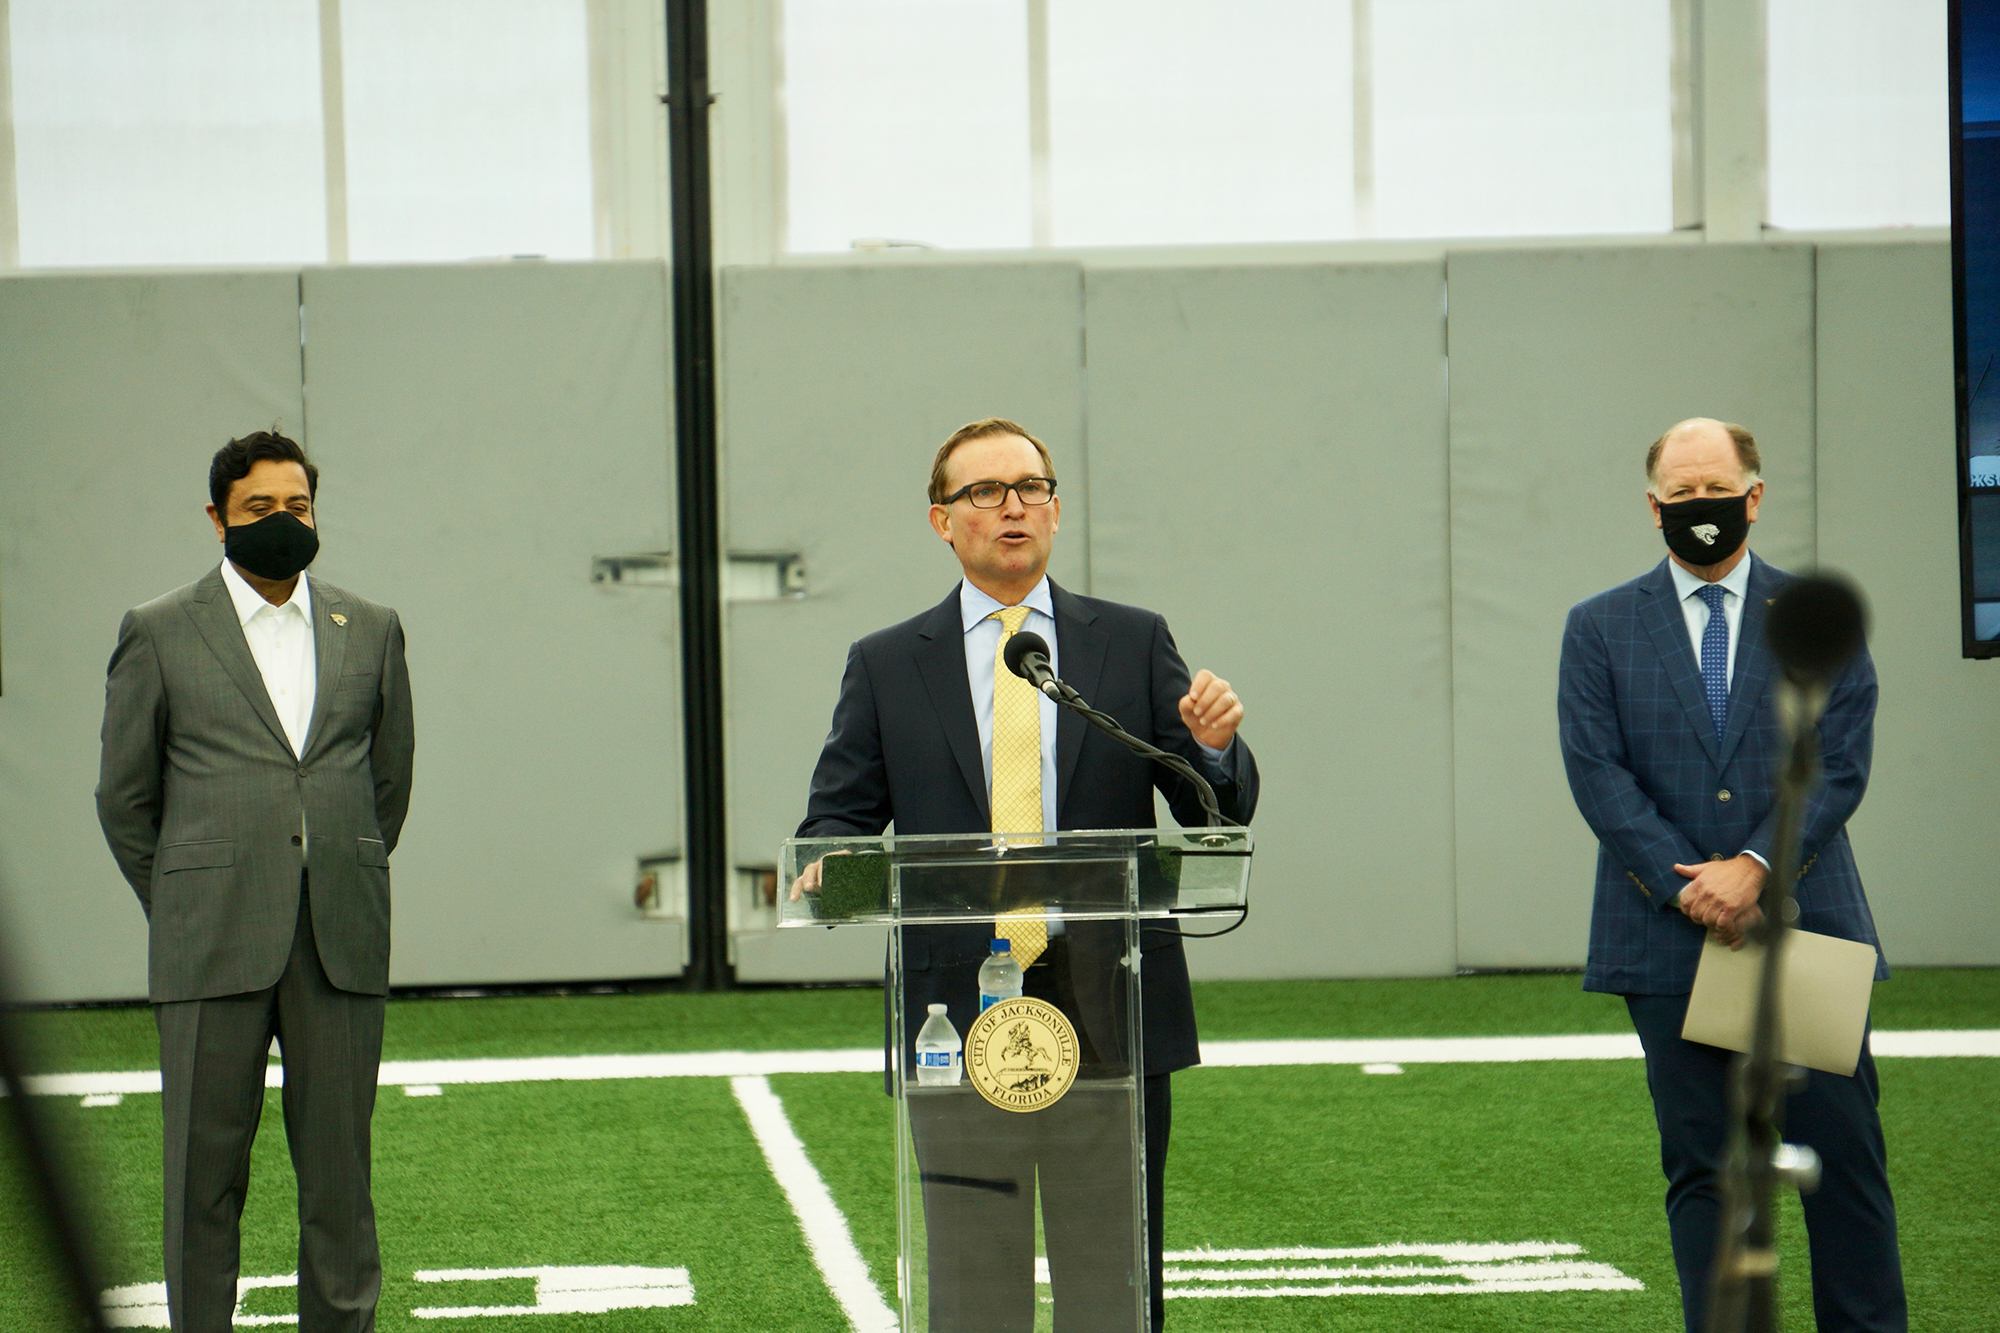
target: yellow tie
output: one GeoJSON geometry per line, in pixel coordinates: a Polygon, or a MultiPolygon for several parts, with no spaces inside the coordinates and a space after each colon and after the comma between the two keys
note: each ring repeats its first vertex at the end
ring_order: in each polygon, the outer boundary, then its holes
{"type": "MultiPolygon", "coordinates": [[[[989,618],[1000,620],[1003,629],[995,652],[992,712],[992,759],[991,826],[995,833],[1019,834],[1043,831],[1041,716],[1039,691],[1005,666],[1004,651],[1007,640],[1021,629],[1030,608],[1017,605],[994,613],[989,618]]],[[[996,923],[996,937],[1009,940],[1016,961],[1023,969],[1031,965],[1047,947],[1047,932],[1042,910],[1038,907],[1004,913],[996,923]]]]}

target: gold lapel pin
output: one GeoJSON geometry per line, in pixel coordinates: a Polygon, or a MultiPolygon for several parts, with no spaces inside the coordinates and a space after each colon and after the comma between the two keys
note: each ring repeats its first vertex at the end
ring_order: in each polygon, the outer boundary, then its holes
{"type": "Polygon", "coordinates": [[[329,618],[338,626],[344,627],[347,622],[346,617],[339,613],[330,613],[329,618]]]}

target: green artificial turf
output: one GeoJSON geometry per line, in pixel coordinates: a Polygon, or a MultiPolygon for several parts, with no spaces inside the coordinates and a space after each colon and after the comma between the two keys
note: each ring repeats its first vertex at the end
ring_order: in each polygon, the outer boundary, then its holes
{"type": "MultiPolygon", "coordinates": [[[[846,1324],[820,1278],[787,1203],[763,1160],[726,1079],[669,1079],[451,1086],[441,1096],[415,1098],[384,1088],[375,1117],[374,1192],[385,1274],[378,1325],[385,1330],[494,1329],[493,1319],[414,1319],[415,1307],[527,1303],[534,1287],[525,1278],[449,1285],[416,1282],[419,1270],[589,1265],[687,1267],[696,1292],[696,1306],[595,1315],[535,1315],[536,1333],[583,1333],[611,1329],[693,1329],[749,1333],[777,1329],[838,1331],[846,1324]]],[[[99,1246],[107,1285],[159,1281],[158,1099],[135,1097],[112,1109],[59,1108],[66,1132],[88,1137],[98,1190],[99,1246]]],[[[294,1194],[278,1092],[270,1092],[255,1149],[243,1230],[243,1274],[285,1274],[296,1270],[294,1194]]],[[[45,1258],[0,1245],[0,1329],[54,1328],[45,1258]]],[[[249,1314],[296,1313],[294,1293],[276,1288],[256,1293],[244,1304],[249,1314]]],[[[30,1226],[17,1191],[7,1190],[0,1229],[17,1236],[30,1226]]]]}
{"type": "MultiPolygon", "coordinates": [[[[1365,1075],[1351,1067],[1207,1068],[1178,1076],[1168,1215],[1168,1248],[1378,1245],[1395,1242],[1566,1240],[1646,1284],[1646,1291],[1171,1301],[1175,1329],[1570,1330],[1673,1328],[1677,1300],[1661,1211],[1657,1145],[1638,1061],[1409,1066],[1403,1075],[1365,1075]]],[[[696,1306],[530,1319],[528,1330],[837,1330],[845,1327],[724,1078],[446,1086],[436,1098],[383,1089],[375,1121],[375,1187],[385,1263],[382,1329],[485,1330],[494,1320],[413,1320],[417,1306],[526,1302],[532,1284],[518,1279],[445,1288],[413,1280],[418,1269],[618,1263],[690,1269],[696,1306]]],[[[394,1001],[389,1009],[388,1059],[873,1045],[881,1028],[879,988],[394,1001]]],[[[1891,1058],[1878,1066],[1915,1328],[1945,1332],[1994,1328],[2000,1293],[1990,1242],[2000,1226],[2000,1061],[1891,1058]]],[[[1212,1040],[1303,1037],[1523,1034],[1630,1030],[1617,999],[1581,993],[1574,974],[1347,982],[1212,982],[1195,987],[1203,1035],[1212,1040]]],[[[83,1109],[74,1098],[36,1098],[85,1192],[109,1285],[159,1280],[159,1101],[140,1094],[115,1107],[83,1109]]],[[[886,1294],[891,1293],[895,1239],[892,1110],[876,1075],[775,1075],[771,1080],[886,1294]]],[[[66,1315],[10,1143],[0,1145],[0,1331],[78,1328],[66,1315]]],[[[157,1064],[151,1018],[143,1007],[33,1012],[24,1021],[38,1070],[147,1069],[157,1064]]],[[[1880,1028],[2000,1028],[2000,970],[1907,970],[1875,992],[1880,1028]]],[[[245,1229],[244,1274],[288,1274],[295,1266],[294,1190],[275,1091],[256,1147],[245,1229]]],[[[1793,1201],[1784,1233],[1787,1324],[1810,1329],[1803,1237],[1793,1201]]],[[[248,1313],[289,1313],[290,1291],[255,1292],[248,1313]]]]}
{"type": "MultiPolygon", "coordinates": [[[[1232,981],[1195,983],[1194,990],[1202,1036],[1212,1040],[1342,1037],[1517,1035],[1630,1032],[1625,1007],[1619,997],[1582,991],[1579,973],[1477,974],[1446,978],[1346,981],[1232,981]]],[[[2000,968],[1909,968],[1874,987],[1873,1022],[1878,1029],[2000,1028],[2000,968]]]]}
{"type": "MultiPolygon", "coordinates": [[[[1645,1291],[1169,1300],[1170,1327],[1193,1333],[1228,1330],[1542,1330],[1553,1333],[1678,1328],[1679,1297],[1662,1209],[1657,1139],[1639,1061],[1577,1062],[1410,1066],[1403,1076],[1367,1075],[1345,1066],[1199,1069],[1177,1076],[1166,1213],[1168,1250],[1357,1247],[1397,1243],[1560,1241],[1584,1245],[1583,1259],[1610,1264],[1645,1284],[1645,1291]]],[[[1939,1333],[1987,1333],[2000,1309],[2000,1276],[1987,1256],[2000,1226],[2000,1120],[1985,1111],[2000,1087],[2000,1073],[1988,1059],[1922,1059],[1882,1063],[1883,1103],[1914,1327],[1939,1333]]],[[[880,1285],[890,1291],[896,1244],[891,1108],[876,1079],[860,1075],[793,1075],[771,1079],[880,1285]]],[[[1787,1327],[1811,1329],[1809,1267],[1796,1196],[1782,1201],[1781,1284],[1787,1327]]]]}

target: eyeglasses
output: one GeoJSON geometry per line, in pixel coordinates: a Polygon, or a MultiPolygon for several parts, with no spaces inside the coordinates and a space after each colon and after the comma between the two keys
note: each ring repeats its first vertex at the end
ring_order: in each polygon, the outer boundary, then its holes
{"type": "Polygon", "coordinates": [[[1008,490],[1015,492],[1023,505],[1032,506],[1046,505],[1053,499],[1057,484],[1054,478],[1030,477],[1010,484],[992,480],[970,483],[948,497],[943,503],[948,505],[962,498],[969,499],[974,507],[984,509],[999,508],[1005,504],[1008,490]]]}

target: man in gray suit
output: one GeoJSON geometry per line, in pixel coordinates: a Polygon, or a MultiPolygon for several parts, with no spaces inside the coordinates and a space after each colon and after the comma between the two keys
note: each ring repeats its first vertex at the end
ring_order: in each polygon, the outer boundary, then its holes
{"type": "Polygon", "coordinates": [[[223,446],[211,463],[209,514],[227,558],[202,578],[125,614],[108,672],[97,809],[109,846],[149,917],[149,991],[160,1036],[164,1126],[164,1260],[172,1327],[185,1333],[229,1330],[236,1301],[240,1222],[272,1038],[284,1056],[283,1113],[299,1190],[299,1308],[302,1333],[372,1330],[381,1277],[370,1185],[370,1128],[381,1049],[390,941],[389,861],[408,807],[413,748],[410,692],[397,613],[302,573],[318,552],[313,510],[318,471],[294,441],[261,431],[223,446]]]}

